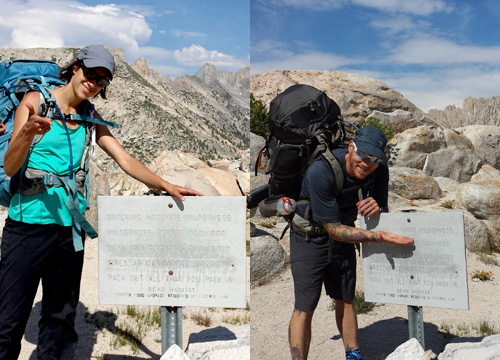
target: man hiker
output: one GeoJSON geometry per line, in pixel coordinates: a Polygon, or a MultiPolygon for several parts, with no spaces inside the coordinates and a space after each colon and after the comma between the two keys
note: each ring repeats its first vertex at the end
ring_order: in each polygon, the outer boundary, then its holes
{"type": "Polygon", "coordinates": [[[387,140],[383,132],[375,127],[367,126],[358,130],[354,139],[350,141],[347,148],[332,149],[332,153],[339,163],[344,177],[343,188],[337,190],[334,172],[320,156],[313,161],[308,168],[303,180],[300,199],[305,200],[298,203],[290,237],[290,259],[294,285],[295,303],[289,326],[289,340],[292,359],[307,359],[311,337],[311,321],[320,297],[323,283],[327,294],[334,299],[336,323],[344,344],[347,360],[356,360],[361,359],[358,341],[358,332],[357,319],[353,301],[355,293],[356,275],[356,258],[355,245],[364,242],[383,242],[401,245],[413,245],[413,239],[383,231],[372,231],[355,228],[354,224],[358,213],[362,216],[369,217],[388,210],[388,184],[389,176],[384,153],[387,140]]]}

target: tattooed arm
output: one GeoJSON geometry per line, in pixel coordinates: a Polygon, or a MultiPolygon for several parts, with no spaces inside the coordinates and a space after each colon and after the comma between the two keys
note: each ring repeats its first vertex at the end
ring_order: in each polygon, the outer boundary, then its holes
{"type": "Polygon", "coordinates": [[[413,239],[405,236],[401,236],[396,234],[379,230],[375,232],[368,230],[361,229],[341,224],[340,222],[334,223],[327,223],[323,222],[323,225],[330,237],[334,240],[350,243],[373,242],[383,242],[404,245],[409,245],[413,244],[413,239]]]}

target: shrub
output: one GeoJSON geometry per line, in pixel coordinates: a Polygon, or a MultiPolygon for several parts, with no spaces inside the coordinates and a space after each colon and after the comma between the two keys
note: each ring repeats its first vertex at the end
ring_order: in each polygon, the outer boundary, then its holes
{"type": "Polygon", "coordinates": [[[479,327],[479,331],[482,336],[488,336],[493,335],[498,333],[494,326],[490,325],[486,320],[484,320],[480,322],[479,327]]]}
{"type": "Polygon", "coordinates": [[[266,137],[269,130],[268,121],[268,113],[267,108],[264,103],[260,100],[256,100],[251,92],[250,97],[250,131],[255,134],[266,137]]]}
{"type": "Polygon", "coordinates": [[[375,118],[366,118],[359,123],[358,126],[360,128],[367,126],[371,126],[379,128],[384,133],[387,138],[387,140],[389,140],[393,137],[395,132],[393,128],[375,118]]]}
{"type": "Polygon", "coordinates": [[[472,276],[472,279],[478,279],[481,281],[485,281],[492,280],[493,274],[491,271],[487,271],[481,270],[482,271],[476,270],[472,276]]]}
{"type": "Polygon", "coordinates": [[[364,314],[368,313],[374,309],[375,307],[375,303],[371,302],[366,302],[364,298],[364,293],[362,292],[356,292],[354,300],[354,304],[356,311],[357,314],[364,314]]]}
{"type": "MultiPolygon", "coordinates": [[[[364,314],[368,313],[374,309],[375,308],[376,304],[372,302],[366,302],[364,299],[364,292],[360,291],[356,291],[354,299],[354,306],[357,314],[364,314]]],[[[335,300],[332,300],[331,304],[328,309],[331,311],[335,311],[335,300]]]]}

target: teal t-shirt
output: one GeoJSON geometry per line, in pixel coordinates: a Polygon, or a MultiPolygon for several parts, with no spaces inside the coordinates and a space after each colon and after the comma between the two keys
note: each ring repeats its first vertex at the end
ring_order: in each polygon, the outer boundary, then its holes
{"type": "MultiPolygon", "coordinates": [[[[13,196],[9,209],[9,217],[14,220],[32,224],[58,224],[64,226],[72,226],[72,218],[67,205],[67,195],[65,189],[61,187],[51,187],[46,191],[30,196],[21,195],[17,193],[13,196]]],[[[60,121],[54,120],[51,128],[34,147],[29,159],[28,167],[43,170],[58,175],[67,175],[71,173],[69,169],[70,153],[66,131],[60,121]]],[[[75,129],[68,129],[72,146],[73,164],[73,171],[79,170],[85,147],[85,126],[81,124],[75,129]]],[[[85,211],[85,198],[79,193],[80,210],[83,215],[85,211]]]]}

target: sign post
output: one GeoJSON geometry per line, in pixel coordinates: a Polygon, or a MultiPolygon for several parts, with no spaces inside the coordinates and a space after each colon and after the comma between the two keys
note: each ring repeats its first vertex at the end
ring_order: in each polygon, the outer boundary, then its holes
{"type": "Polygon", "coordinates": [[[423,349],[425,349],[424,329],[423,316],[423,308],[420,306],[414,306],[408,305],[408,320],[409,338],[415,338],[419,342],[423,349]]]}
{"type": "Polygon", "coordinates": [[[166,352],[171,345],[176,344],[181,348],[183,347],[182,342],[182,307],[171,307],[161,306],[161,328],[162,350],[162,355],[166,352]]]}
{"type": "Polygon", "coordinates": [[[463,212],[446,212],[424,213],[407,212],[403,213],[384,213],[368,219],[361,217],[361,227],[370,230],[382,230],[414,238],[414,246],[405,246],[382,243],[364,243],[362,248],[363,258],[364,289],[366,301],[408,305],[408,314],[410,338],[415,337],[425,350],[423,327],[423,306],[456,309],[468,309],[467,273],[466,266],[463,212]]]}
{"type": "Polygon", "coordinates": [[[153,197],[109,196],[98,198],[99,244],[99,296],[101,304],[130,305],[157,305],[162,307],[162,352],[175,343],[182,347],[182,306],[246,308],[246,205],[244,197],[186,197],[183,202],[169,196],[153,197]]]}

